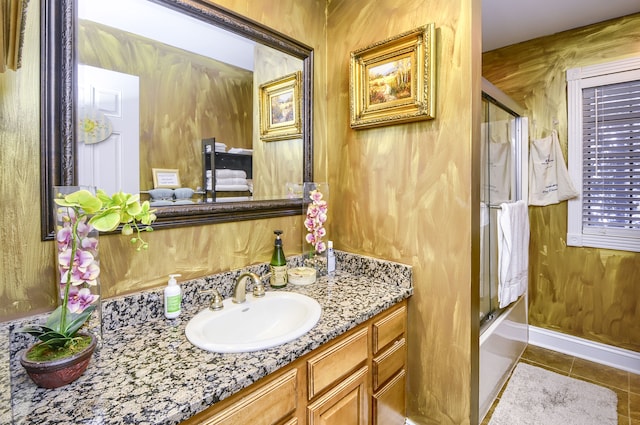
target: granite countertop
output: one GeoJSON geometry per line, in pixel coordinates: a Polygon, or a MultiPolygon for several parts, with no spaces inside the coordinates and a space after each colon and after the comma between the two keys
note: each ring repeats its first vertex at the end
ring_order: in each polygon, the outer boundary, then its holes
{"type": "MultiPolygon", "coordinates": [[[[210,295],[202,292],[215,286],[225,298],[230,295],[234,280],[240,271],[226,273],[183,283],[183,310],[179,319],[167,320],[162,314],[162,294],[160,290],[103,302],[103,342],[83,376],[73,383],[55,390],[42,389],[33,384],[19,364],[18,354],[34,340],[14,332],[19,323],[10,325],[10,384],[0,379],[0,387],[9,385],[11,389],[11,409],[0,410],[0,423],[27,424],[177,424],[217,402],[226,398],[408,297],[412,294],[411,268],[403,265],[345,253],[337,251],[338,269],[334,275],[319,278],[316,283],[306,286],[289,285],[283,290],[298,292],[315,298],[322,305],[322,315],[317,325],[305,335],[293,341],[270,349],[247,353],[225,354],[207,352],[192,345],[186,338],[184,332],[188,320],[207,306],[210,295]]],[[[265,274],[268,266],[264,264],[243,269],[265,274]]]]}

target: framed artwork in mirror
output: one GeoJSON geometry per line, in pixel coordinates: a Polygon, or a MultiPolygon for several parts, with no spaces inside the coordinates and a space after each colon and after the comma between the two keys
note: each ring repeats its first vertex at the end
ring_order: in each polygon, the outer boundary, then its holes
{"type": "Polygon", "coordinates": [[[350,126],[355,129],[359,129],[435,118],[435,25],[432,23],[351,52],[350,67],[350,126]]]}
{"type": "Polygon", "coordinates": [[[300,88],[301,74],[299,71],[275,80],[270,81],[261,85],[259,89],[260,95],[260,136],[263,141],[271,141],[300,138],[302,137],[302,122],[300,113],[301,109],[301,92],[300,88]]]}
{"type": "Polygon", "coordinates": [[[180,178],[178,169],[168,169],[152,168],[153,180],[154,188],[170,188],[172,189],[180,187],[180,178]]]}

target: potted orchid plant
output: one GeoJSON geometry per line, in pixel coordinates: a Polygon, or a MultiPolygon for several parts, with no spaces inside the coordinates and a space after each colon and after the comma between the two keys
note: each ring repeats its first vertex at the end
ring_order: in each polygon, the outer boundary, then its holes
{"type": "Polygon", "coordinates": [[[49,316],[44,325],[29,325],[18,330],[36,337],[41,341],[23,353],[21,362],[33,380],[40,386],[52,388],[69,383],[83,373],[96,345],[93,335],[79,333],[94,311],[99,297],[89,289],[96,284],[101,270],[97,258],[98,240],[95,236],[99,232],[113,231],[122,224],[122,234],[131,237],[131,242],[139,251],[149,246],[140,234],[144,231],[152,231],[151,225],[156,217],[147,200],[140,204],[139,196],[120,192],[110,196],[100,189],[95,196],[90,190],[81,189],[66,195],[59,195],[55,197],[57,226],[55,236],[60,284],[61,303],[49,316]],[[60,369],[60,365],[81,357],[85,365],[74,378],[60,369]],[[57,368],[58,372],[52,376],[46,373],[46,368],[52,364],[57,368]]]}
{"type": "Polygon", "coordinates": [[[324,275],[327,271],[326,257],[324,254],[327,248],[324,238],[326,234],[325,222],[327,222],[328,204],[322,193],[314,183],[314,189],[308,191],[308,196],[310,201],[307,206],[306,217],[304,221],[304,225],[307,230],[305,237],[305,242],[310,244],[311,248],[309,254],[304,260],[305,266],[315,268],[318,275],[324,275]]]}

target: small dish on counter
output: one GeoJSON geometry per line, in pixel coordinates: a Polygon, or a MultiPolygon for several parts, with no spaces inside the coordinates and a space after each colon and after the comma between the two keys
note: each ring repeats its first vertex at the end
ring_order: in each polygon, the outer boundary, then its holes
{"type": "Polygon", "coordinates": [[[315,283],[316,279],[316,269],[309,267],[296,267],[288,270],[288,282],[297,285],[302,286],[311,284],[315,283]]]}

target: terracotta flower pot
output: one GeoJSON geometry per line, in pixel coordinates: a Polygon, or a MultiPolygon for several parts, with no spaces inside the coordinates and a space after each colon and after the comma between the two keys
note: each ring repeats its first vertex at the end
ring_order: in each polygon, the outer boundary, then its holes
{"type": "Polygon", "coordinates": [[[70,357],[48,361],[33,361],[27,359],[27,354],[31,349],[23,351],[20,361],[30,377],[38,386],[51,389],[66,385],[78,379],[84,372],[87,368],[97,344],[97,339],[92,335],[81,335],[91,337],[91,343],[82,351],[70,357]]]}

